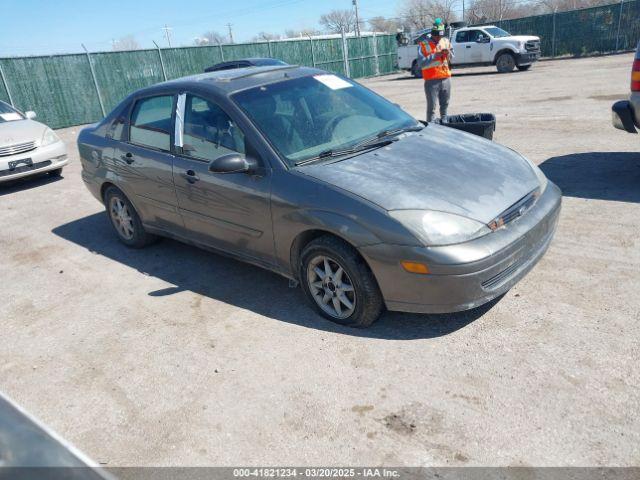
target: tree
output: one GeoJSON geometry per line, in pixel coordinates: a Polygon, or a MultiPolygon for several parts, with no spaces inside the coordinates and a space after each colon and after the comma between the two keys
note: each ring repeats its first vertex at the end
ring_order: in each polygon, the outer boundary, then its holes
{"type": "Polygon", "coordinates": [[[368,20],[370,27],[373,31],[380,32],[391,32],[395,33],[399,29],[401,28],[401,23],[396,19],[389,19],[381,16],[377,16],[368,20]]]}
{"type": "Polygon", "coordinates": [[[254,42],[261,42],[268,41],[277,40],[281,38],[281,35],[273,33],[266,32],[262,31],[264,32],[261,32],[257,35],[253,37],[251,41],[254,42]]]}
{"type": "Polygon", "coordinates": [[[405,0],[400,9],[401,16],[411,30],[420,30],[430,28],[433,24],[436,18],[441,18],[446,24],[456,20],[454,9],[458,0],[405,0]]]}
{"type": "Polygon", "coordinates": [[[285,30],[284,34],[286,38],[299,38],[318,35],[321,33],[317,29],[311,28],[304,28],[299,30],[289,29],[285,30]]]}
{"type": "Polygon", "coordinates": [[[216,45],[226,43],[226,37],[215,31],[209,31],[200,35],[202,36],[194,38],[194,44],[198,46],[212,45],[216,45]]]}
{"type": "Polygon", "coordinates": [[[355,30],[356,22],[354,10],[332,10],[330,13],[321,15],[319,23],[327,30],[334,33],[339,33],[344,30],[344,32],[351,32],[355,30]]]}
{"type": "Polygon", "coordinates": [[[498,21],[526,16],[530,10],[530,6],[516,3],[511,0],[475,0],[467,10],[466,14],[468,23],[481,23],[489,21],[498,21]]]}
{"type": "Polygon", "coordinates": [[[135,39],[134,35],[128,35],[116,40],[114,40],[112,44],[112,50],[117,51],[121,51],[136,50],[141,48],[139,43],[135,39]]]}

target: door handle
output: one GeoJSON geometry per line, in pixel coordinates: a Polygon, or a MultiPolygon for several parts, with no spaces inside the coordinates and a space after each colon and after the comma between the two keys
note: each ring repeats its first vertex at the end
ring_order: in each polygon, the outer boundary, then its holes
{"type": "Polygon", "coordinates": [[[469,45],[466,46],[467,50],[468,49],[472,47],[469,45]]]}
{"type": "Polygon", "coordinates": [[[194,170],[190,169],[183,173],[183,177],[190,183],[192,184],[199,180],[199,178],[196,174],[194,170]]]}
{"type": "Polygon", "coordinates": [[[125,154],[121,155],[121,157],[127,164],[131,164],[135,161],[133,157],[133,154],[129,152],[128,152],[125,154]]]}

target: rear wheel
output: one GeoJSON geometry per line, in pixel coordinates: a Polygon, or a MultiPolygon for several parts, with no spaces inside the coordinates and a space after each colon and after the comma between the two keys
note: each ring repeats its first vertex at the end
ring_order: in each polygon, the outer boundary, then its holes
{"type": "Polygon", "coordinates": [[[496,61],[496,66],[499,73],[508,73],[513,71],[516,66],[516,62],[514,57],[510,52],[507,52],[500,54],[496,61]]]}
{"type": "Polygon", "coordinates": [[[517,66],[518,70],[522,71],[526,71],[529,70],[532,65],[530,64],[528,65],[519,65],[517,66]]]}
{"type": "Polygon", "coordinates": [[[303,249],[299,269],[299,277],[304,291],[312,307],[325,318],[337,323],[354,327],[367,327],[376,321],[383,309],[383,300],[376,281],[368,266],[354,248],[337,238],[330,236],[323,236],[313,241],[303,249]]]}
{"type": "Polygon", "coordinates": [[[131,203],[121,190],[115,187],[109,187],[105,193],[104,197],[108,215],[112,225],[121,242],[130,247],[135,248],[141,248],[155,241],[157,237],[146,232],[143,226],[139,216],[131,203]]]}

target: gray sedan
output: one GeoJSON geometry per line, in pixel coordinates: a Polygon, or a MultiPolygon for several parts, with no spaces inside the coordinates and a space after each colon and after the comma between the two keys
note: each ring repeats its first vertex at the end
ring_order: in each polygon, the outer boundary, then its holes
{"type": "Polygon", "coordinates": [[[300,283],[311,305],[325,318],[347,325],[364,327],[375,321],[384,309],[414,312],[451,312],[474,308],[506,292],[532,268],[548,248],[557,224],[561,200],[560,192],[534,164],[516,152],[481,138],[439,125],[420,123],[395,105],[353,81],[315,69],[287,66],[261,67],[199,75],[162,83],[133,93],[98,124],[82,130],[78,140],[85,184],[104,205],[119,240],[131,247],[143,247],[161,235],[227,254],[269,269],[300,283]]]}

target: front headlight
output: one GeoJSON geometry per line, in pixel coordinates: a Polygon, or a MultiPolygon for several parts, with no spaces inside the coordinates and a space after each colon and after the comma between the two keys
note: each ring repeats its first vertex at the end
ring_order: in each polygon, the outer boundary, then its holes
{"type": "Polygon", "coordinates": [[[454,214],[437,211],[423,210],[396,210],[388,213],[413,233],[427,246],[440,246],[465,242],[485,235],[491,232],[488,226],[478,221],[454,214]]]}
{"type": "Polygon", "coordinates": [[[521,156],[529,165],[532,169],[536,175],[540,184],[540,194],[544,193],[548,183],[548,179],[547,178],[538,166],[526,157],[521,155],[521,156]]]}
{"type": "Polygon", "coordinates": [[[41,146],[46,146],[57,142],[61,140],[60,139],[55,133],[53,130],[47,127],[43,135],[41,142],[41,146]]]}

